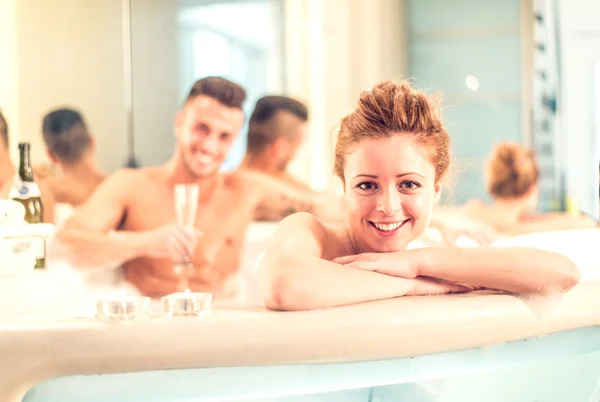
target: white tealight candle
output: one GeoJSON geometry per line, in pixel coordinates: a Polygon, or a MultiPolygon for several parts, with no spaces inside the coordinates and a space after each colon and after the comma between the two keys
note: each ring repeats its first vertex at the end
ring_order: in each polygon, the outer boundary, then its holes
{"type": "Polygon", "coordinates": [[[117,297],[97,300],[97,318],[104,320],[130,320],[140,316],[141,315],[148,315],[151,299],[148,297],[127,296],[123,296],[117,297]]]}
{"type": "Polygon", "coordinates": [[[212,300],[212,293],[199,293],[186,291],[184,292],[177,292],[163,297],[162,300],[163,314],[168,317],[179,316],[203,316],[211,310],[212,300]]]}

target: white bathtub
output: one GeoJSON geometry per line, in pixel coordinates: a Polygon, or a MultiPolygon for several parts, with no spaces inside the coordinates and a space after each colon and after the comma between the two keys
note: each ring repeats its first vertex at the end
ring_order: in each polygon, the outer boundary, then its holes
{"type": "MultiPolygon", "coordinates": [[[[66,268],[40,272],[20,283],[0,283],[4,309],[18,309],[30,315],[0,314],[0,400],[4,402],[66,402],[85,401],[158,402],[219,401],[318,402],[368,401],[469,402],[554,402],[599,401],[600,389],[600,266],[594,252],[600,240],[600,230],[538,234],[505,240],[495,246],[524,246],[548,249],[569,255],[583,271],[585,280],[565,296],[542,303],[513,296],[477,292],[472,294],[404,298],[311,312],[279,313],[260,310],[216,310],[203,320],[158,317],[121,323],[96,322],[82,307],[104,291],[119,290],[118,276],[104,275],[111,280],[86,286],[87,279],[70,274],[66,268]]],[[[250,289],[255,281],[256,259],[265,248],[277,225],[259,222],[249,228],[242,258],[242,276],[250,289]]]]}
{"type": "Polygon", "coordinates": [[[0,319],[0,399],[4,402],[160,402],[222,401],[315,402],[391,402],[406,401],[429,402],[557,402],[598,401],[600,370],[600,281],[586,281],[572,290],[549,312],[540,314],[519,297],[478,292],[470,294],[401,298],[319,311],[280,313],[261,310],[217,310],[202,319],[171,319],[160,317],[121,323],[106,323],[88,319],[0,319]]]}

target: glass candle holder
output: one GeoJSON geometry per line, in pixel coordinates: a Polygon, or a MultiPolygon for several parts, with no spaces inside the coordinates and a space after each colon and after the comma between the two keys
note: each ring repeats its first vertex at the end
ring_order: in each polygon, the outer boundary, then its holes
{"type": "Polygon", "coordinates": [[[149,297],[127,296],[121,296],[97,300],[96,308],[97,318],[103,320],[131,320],[142,316],[149,315],[151,299],[149,297]]]}
{"type": "Polygon", "coordinates": [[[181,316],[203,316],[211,311],[212,301],[212,293],[192,292],[186,291],[184,292],[178,292],[162,297],[162,303],[163,315],[168,317],[181,316]]]}

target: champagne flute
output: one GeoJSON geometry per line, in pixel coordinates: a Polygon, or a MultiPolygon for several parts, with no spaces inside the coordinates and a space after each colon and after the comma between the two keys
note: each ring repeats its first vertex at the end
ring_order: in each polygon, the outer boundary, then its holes
{"type": "MultiPolygon", "coordinates": [[[[174,198],[176,217],[178,225],[193,229],[196,220],[199,194],[199,186],[196,184],[175,184],[174,198]]],[[[189,289],[189,278],[194,269],[194,265],[190,261],[190,257],[187,253],[182,256],[182,261],[174,263],[174,272],[181,277],[183,288],[189,289]]]]}

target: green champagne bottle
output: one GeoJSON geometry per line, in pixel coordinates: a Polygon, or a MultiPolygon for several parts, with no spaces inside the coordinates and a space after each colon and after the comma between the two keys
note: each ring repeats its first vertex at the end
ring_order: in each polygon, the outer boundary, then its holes
{"type": "MultiPolygon", "coordinates": [[[[23,205],[25,209],[25,220],[29,223],[43,223],[43,206],[40,189],[34,179],[30,156],[30,143],[19,143],[19,149],[20,158],[19,165],[19,170],[9,197],[23,205]]],[[[45,240],[42,238],[36,238],[36,263],[35,268],[45,268],[45,240]]]]}

